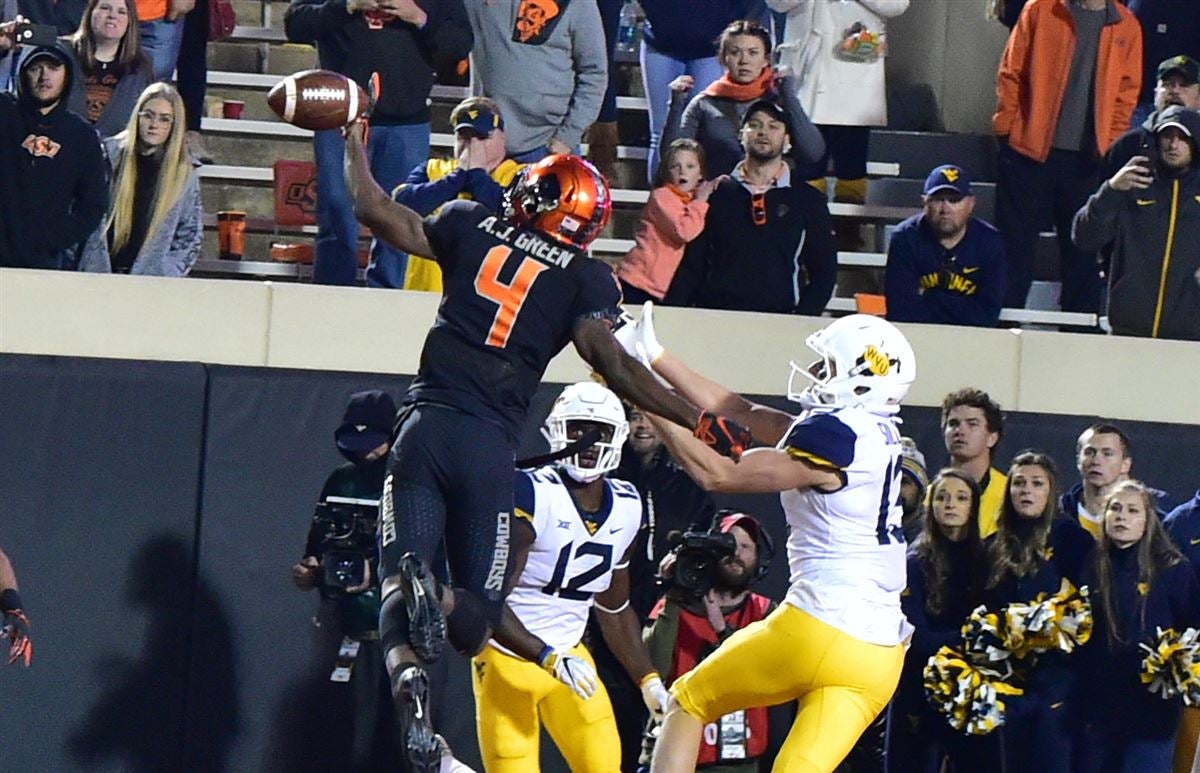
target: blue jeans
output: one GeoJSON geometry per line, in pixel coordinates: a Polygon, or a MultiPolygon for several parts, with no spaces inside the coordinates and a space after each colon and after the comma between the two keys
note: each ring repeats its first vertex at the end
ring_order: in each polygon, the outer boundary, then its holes
{"type": "MultiPolygon", "coordinates": [[[[344,141],[339,129],[314,133],[314,154],[317,170],[317,193],[316,216],[318,228],[314,261],[313,284],[354,285],[357,273],[357,248],[359,229],[345,185],[343,169],[344,141]]],[[[388,194],[407,177],[413,168],[427,162],[430,137],[430,124],[408,125],[371,125],[367,149],[368,162],[377,183],[388,194]]],[[[375,238],[372,243],[367,279],[368,287],[403,288],[408,255],[375,238]]]]}
{"type": "Polygon", "coordinates": [[[150,60],[155,81],[171,81],[180,51],[184,24],[182,18],[172,22],[164,18],[153,21],[143,21],[139,23],[139,31],[141,39],[141,46],[150,60]]]}
{"type": "Polygon", "coordinates": [[[618,86],[618,67],[615,57],[615,50],[621,10],[624,4],[623,0],[598,0],[598,2],[605,39],[609,78],[608,86],[596,122],[615,122],[618,117],[616,101],[618,86]]]}
{"type": "Polygon", "coordinates": [[[721,77],[723,70],[716,57],[688,60],[679,60],[658,51],[643,41],[640,56],[641,69],[648,110],[649,133],[648,180],[653,181],[658,168],[660,156],[660,142],[668,113],[671,93],[669,83],[682,74],[691,75],[695,81],[694,96],[708,85],[721,77]]]}

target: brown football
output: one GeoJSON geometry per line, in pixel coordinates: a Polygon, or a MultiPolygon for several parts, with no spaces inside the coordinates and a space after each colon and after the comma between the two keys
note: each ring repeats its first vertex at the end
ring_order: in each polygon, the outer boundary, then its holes
{"type": "Polygon", "coordinates": [[[268,106],[284,120],[298,127],[315,131],[341,128],[357,119],[367,107],[368,99],[363,89],[351,79],[332,71],[318,69],[298,72],[284,78],[271,89],[267,96],[268,106]]]}

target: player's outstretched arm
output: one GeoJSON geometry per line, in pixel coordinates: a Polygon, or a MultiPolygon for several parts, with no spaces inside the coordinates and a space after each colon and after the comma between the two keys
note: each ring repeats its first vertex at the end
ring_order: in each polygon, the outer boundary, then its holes
{"type": "Polygon", "coordinates": [[[26,668],[31,664],[32,646],[29,634],[29,619],[25,614],[18,590],[17,580],[7,555],[0,549],[0,612],[3,616],[0,628],[0,637],[9,639],[8,664],[21,662],[26,668]]]}
{"type": "Polygon", "coordinates": [[[346,129],[346,141],[344,167],[345,182],[353,205],[354,213],[359,222],[368,227],[376,237],[402,251],[412,254],[434,257],[433,250],[426,237],[422,218],[412,210],[392,200],[376,183],[371,173],[365,156],[364,143],[366,124],[359,120],[346,129]]]}
{"type": "Polygon", "coordinates": [[[696,483],[706,490],[728,493],[775,493],[797,488],[835,488],[842,484],[838,471],[824,468],[775,448],[759,448],[747,452],[738,463],[718,455],[698,440],[658,417],[650,416],[652,421],[662,437],[672,456],[696,483]]]}
{"type": "Polygon", "coordinates": [[[583,318],[576,323],[573,333],[573,342],[578,353],[605,381],[608,387],[621,397],[648,411],[694,432],[717,451],[736,460],[753,442],[752,434],[746,428],[724,417],[700,409],[662,385],[644,365],[626,352],[614,337],[609,322],[594,318],[583,318]]]}
{"type": "Polygon", "coordinates": [[[633,549],[632,545],[620,568],[614,570],[608,590],[594,596],[594,605],[597,612],[596,618],[605,642],[634,682],[640,686],[644,702],[656,719],[661,721],[666,709],[669,696],[661,677],[651,661],[648,649],[642,638],[640,621],[637,614],[630,605],[629,592],[628,562],[633,549]]]}
{"type": "Polygon", "coordinates": [[[750,401],[733,391],[693,370],[658,341],[653,321],[654,303],[647,301],[643,306],[640,318],[628,324],[616,333],[615,337],[628,354],[639,358],[688,400],[702,409],[726,416],[748,427],[758,441],[773,445],[782,438],[793,420],[792,416],[782,411],[750,401]]]}

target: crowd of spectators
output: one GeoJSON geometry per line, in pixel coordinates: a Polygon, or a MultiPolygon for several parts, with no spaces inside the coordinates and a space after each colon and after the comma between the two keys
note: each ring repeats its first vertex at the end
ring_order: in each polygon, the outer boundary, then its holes
{"type": "MultiPolygon", "coordinates": [[[[922,210],[878,240],[886,243],[883,313],[895,321],[980,326],[1001,326],[1001,309],[1026,307],[1044,229],[1056,232],[1061,310],[1096,315],[1098,328],[1122,335],[1199,339],[1200,276],[1192,211],[1171,206],[1194,197],[1200,179],[1194,114],[1200,107],[1200,23],[1183,0],[995,0],[988,13],[1012,28],[997,69],[994,129],[999,149],[994,226],[977,215],[971,167],[945,163],[930,170],[921,197],[922,210]]],[[[865,204],[870,128],[887,126],[888,22],[909,10],[909,0],[726,0],[698,5],[677,0],[642,0],[638,58],[648,117],[648,172],[653,188],[637,225],[633,249],[615,264],[627,299],[710,308],[820,315],[834,293],[839,261],[827,201],[865,204]],[[770,118],[748,121],[748,110],[757,104],[770,118]]],[[[615,185],[618,175],[617,37],[629,55],[629,8],[620,0],[292,0],[284,17],[288,40],[316,44],[321,66],[347,74],[365,87],[377,72],[381,97],[372,114],[368,157],[377,183],[423,214],[460,195],[499,207],[499,193],[526,165],[553,153],[587,153],[615,185]],[[429,157],[434,75],[469,59],[472,90],[495,124],[486,132],[454,118],[455,146],[451,159],[429,157]]],[[[93,0],[57,3],[5,0],[0,9],[0,53],[9,53],[0,76],[16,92],[15,75],[36,47],[15,45],[13,15],[55,27],[71,71],[63,101],[106,141],[124,129],[147,85],[176,76],[183,101],[183,146],[194,164],[213,160],[201,137],[209,3],[190,0],[93,0]]],[[[341,178],[343,138],[331,130],[315,134],[317,228],[313,282],[345,285],[357,283],[361,231],[341,178]]],[[[366,276],[368,286],[440,291],[437,265],[375,240],[366,276]]],[[[81,266],[82,243],[56,247],[54,258],[5,257],[3,265],[81,266]]]]}

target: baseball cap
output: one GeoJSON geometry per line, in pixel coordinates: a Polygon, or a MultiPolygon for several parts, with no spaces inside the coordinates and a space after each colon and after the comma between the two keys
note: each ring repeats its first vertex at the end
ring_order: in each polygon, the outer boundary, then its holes
{"type": "Polygon", "coordinates": [[[370,390],[355,393],[351,396],[346,408],[342,422],[335,432],[335,441],[342,454],[358,454],[370,451],[383,444],[391,442],[392,427],[396,414],[396,408],[391,396],[380,390],[370,390]]]}
{"type": "Polygon", "coordinates": [[[928,196],[943,190],[953,190],[964,196],[973,196],[969,176],[961,167],[951,164],[944,164],[933,169],[927,177],[924,185],[923,194],[928,196]]]}
{"type": "Polygon", "coordinates": [[[496,129],[504,130],[504,120],[497,114],[482,105],[466,109],[459,112],[454,128],[455,133],[463,129],[470,129],[480,136],[485,137],[489,136],[496,129]]]}
{"type": "Polygon", "coordinates": [[[60,64],[66,66],[69,62],[66,54],[55,46],[43,46],[36,49],[26,57],[21,66],[23,68],[28,66],[38,59],[45,58],[49,58],[53,59],[60,64]]]}
{"type": "Polygon", "coordinates": [[[749,534],[752,539],[758,541],[761,530],[761,526],[754,517],[744,513],[732,512],[723,516],[718,523],[718,528],[721,533],[728,533],[734,526],[738,526],[742,528],[749,534]]]}
{"type": "Polygon", "coordinates": [[[901,476],[906,476],[916,484],[922,492],[927,488],[929,481],[925,458],[913,439],[908,437],[901,437],[901,476]]]}
{"type": "Polygon", "coordinates": [[[773,118],[786,124],[788,123],[788,116],[781,106],[768,99],[760,99],[752,103],[743,116],[741,122],[741,126],[744,127],[753,113],[760,112],[764,112],[768,114],[773,118]]]}
{"type": "Polygon", "coordinates": [[[1176,127],[1195,142],[1200,140],[1200,112],[1177,105],[1171,105],[1159,113],[1153,128],[1155,134],[1168,127],[1176,127]]]}
{"type": "Polygon", "coordinates": [[[1173,72],[1179,72],[1190,85],[1200,82],[1200,62],[1186,55],[1177,55],[1162,61],[1159,65],[1157,71],[1157,78],[1161,81],[1164,77],[1173,72]]]}

